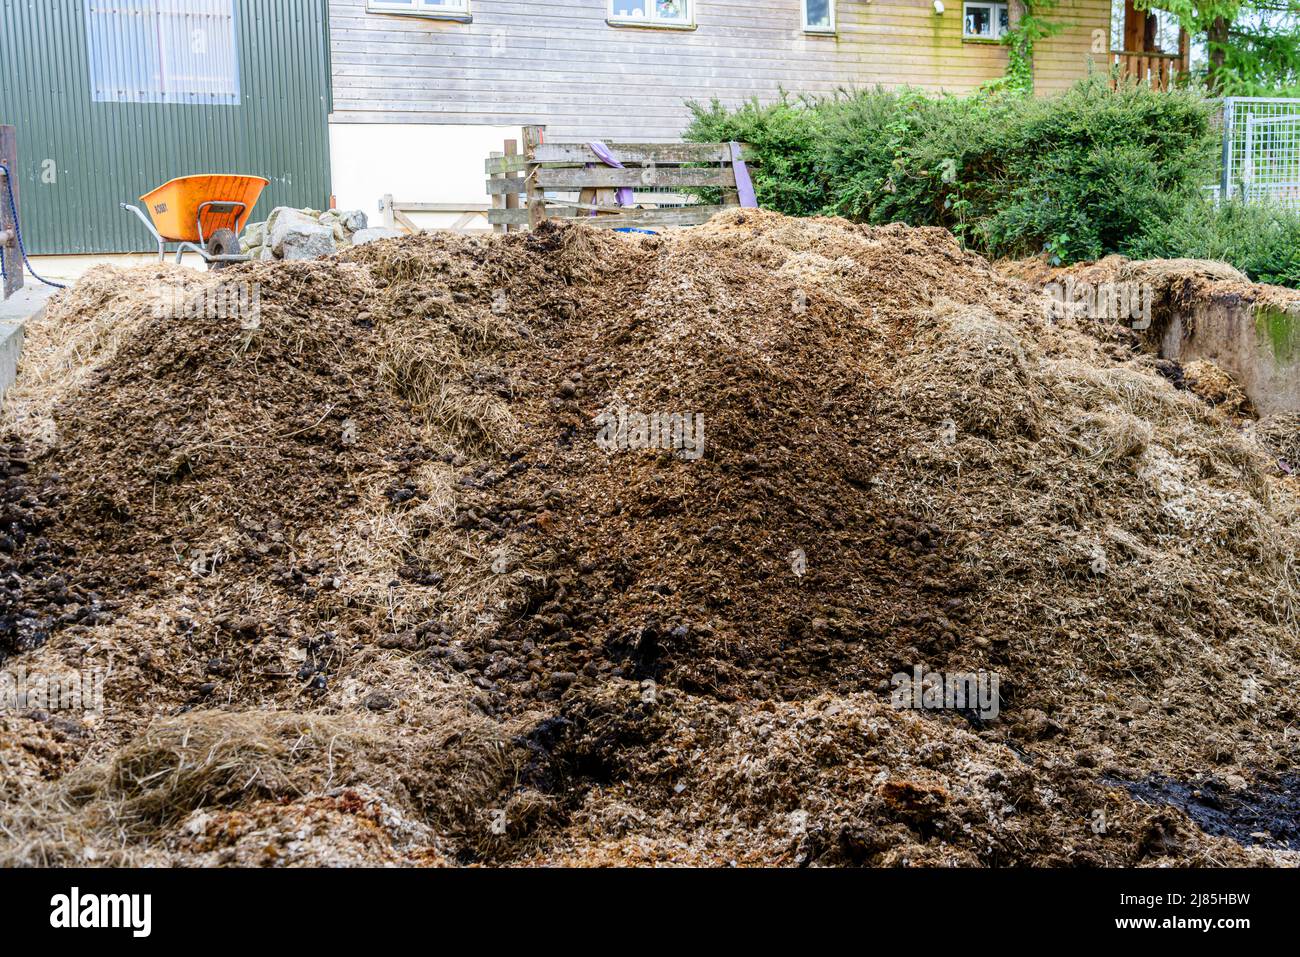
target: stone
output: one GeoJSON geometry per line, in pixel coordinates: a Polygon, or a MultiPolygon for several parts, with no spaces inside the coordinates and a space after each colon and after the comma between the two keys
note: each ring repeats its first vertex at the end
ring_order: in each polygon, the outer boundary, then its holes
{"type": "Polygon", "coordinates": [[[361,246],[386,239],[399,238],[407,234],[400,230],[383,227],[375,227],[361,229],[352,235],[352,243],[356,246],[361,246]]]}
{"type": "Polygon", "coordinates": [[[336,250],[333,231],[330,227],[322,225],[317,217],[311,217],[302,211],[281,207],[274,210],[267,224],[269,231],[269,247],[277,257],[288,260],[302,260],[333,254],[336,250]]]}
{"type": "Polygon", "coordinates": [[[350,234],[368,228],[368,216],[361,210],[335,210],[327,211],[319,216],[319,221],[325,225],[341,224],[350,234]]]}
{"type": "MultiPolygon", "coordinates": [[[[266,231],[268,239],[275,229],[278,223],[282,217],[287,216],[294,218],[307,218],[301,211],[288,207],[276,207],[271,213],[265,224],[266,231]]],[[[315,217],[310,218],[315,222],[315,217]]]]}
{"type": "Polygon", "coordinates": [[[265,245],[267,234],[267,225],[264,221],[260,223],[255,223],[247,224],[241,239],[241,244],[243,248],[248,249],[265,245]]]}
{"type": "Polygon", "coordinates": [[[328,227],[317,224],[293,226],[282,233],[278,247],[272,247],[274,252],[277,248],[279,257],[286,260],[306,260],[334,254],[337,248],[332,230],[328,227]]]}

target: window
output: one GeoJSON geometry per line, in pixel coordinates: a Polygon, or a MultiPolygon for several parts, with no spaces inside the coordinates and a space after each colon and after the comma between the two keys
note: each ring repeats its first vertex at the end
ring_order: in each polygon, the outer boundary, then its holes
{"type": "Polygon", "coordinates": [[[368,0],[368,11],[374,13],[402,14],[445,19],[466,20],[470,19],[469,0],[368,0]]]}
{"type": "Polygon", "coordinates": [[[836,31],[835,18],[835,5],[834,0],[802,0],[803,14],[803,27],[806,32],[819,32],[832,33],[836,31]]]}
{"type": "Polygon", "coordinates": [[[969,39],[998,40],[1009,30],[1008,4],[999,2],[965,2],[964,7],[964,16],[963,37],[969,39]]]}
{"type": "Polygon", "coordinates": [[[233,0],[86,0],[89,69],[93,102],[235,105],[240,102],[239,60],[233,0]]]}
{"type": "Polygon", "coordinates": [[[620,25],[677,27],[688,27],[693,25],[691,4],[693,0],[610,0],[609,11],[609,22],[620,25]]]}

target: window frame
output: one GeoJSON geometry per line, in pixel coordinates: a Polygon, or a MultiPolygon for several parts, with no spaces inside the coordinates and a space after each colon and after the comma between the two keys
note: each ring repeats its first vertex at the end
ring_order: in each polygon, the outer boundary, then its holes
{"type": "Polygon", "coordinates": [[[381,15],[405,16],[465,22],[472,22],[471,0],[446,0],[440,3],[433,0],[413,0],[409,3],[394,2],[394,0],[367,0],[367,13],[381,15]]]}
{"type": "Polygon", "coordinates": [[[677,19],[660,19],[657,14],[656,0],[645,0],[646,8],[650,15],[643,18],[620,15],[615,11],[615,4],[620,0],[608,0],[606,5],[607,13],[607,22],[610,26],[676,30],[692,30],[696,29],[695,18],[695,0],[676,0],[685,6],[685,16],[677,19]]]}
{"type": "Polygon", "coordinates": [[[825,35],[837,33],[838,26],[837,13],[837,0],[827,0],[830,17],[830,26],[813,26],[809,24],[808,0],[801,0],[801,25],[804,33],[825,35]]]}
{"type": "Polygon", "coordinates": [[[1010,28],[1009,17],[1010,12],[1009,3],[1004,0],[963,0],[962,11],[962,41],[986,42],[990,43],[999,42],[1010,28]],[[973,7],[989,10],[992,31],[990,35],[970,34],[966,29],[968,10],[973,7]],[[1006,12],[1008,19],[1008,26],[1006,32],[1001,28],[1001,12],[1006,12]]]}

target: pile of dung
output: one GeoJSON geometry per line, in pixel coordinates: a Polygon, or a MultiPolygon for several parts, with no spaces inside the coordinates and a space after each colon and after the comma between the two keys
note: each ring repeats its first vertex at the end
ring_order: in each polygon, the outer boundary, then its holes
{"type": "Polygon", "coordinates": [[[33,450],[31,471],[60,490],[46,533],[69,590],[92,580],[112,616],[64,623],[3,667],[103,673],[103,702],[74,712],[29,708],[0,723],[3,863],[314,864],[1105,865],[1286,863],[1292,834],[1207,833],[1183,807],[1151,801],[1149,781],[1211,782],[1243,807],[1290,785],[1300,636],[1297,489],[1252,437],[1160,374],[1156,359],[1049,320],[1040,294],[960,248],[947,232],[736,211],[670,236],[629,236],[568,225],[484,239],[439,235],[376,243],[325,261],[243,265],[200,280],[158,269],[96,277],[56,302],[30,340],[29,367],[6,403],[6,427],[33,450]],[[80,361],[67,361],[70,333],[110,306],[131,334],[90,335],[80,361]],[[233,286],[248,292],[235,315],[205,308],[233,286]],[[156,308],[166,285],[181,289],[184,309],[156,308]]]}
{"type": "Polygon", "coordinates": [[[79,584],[71,587],[58,571],[69,556],[44,534],[57,511],[59,491],[55,482],[32,483],[24,449],[17,445],[0,446],[0,663],[9,656],[40,647],[55,629],[73,623],[93,621],[109,615],[97,594],[79,584]]]}

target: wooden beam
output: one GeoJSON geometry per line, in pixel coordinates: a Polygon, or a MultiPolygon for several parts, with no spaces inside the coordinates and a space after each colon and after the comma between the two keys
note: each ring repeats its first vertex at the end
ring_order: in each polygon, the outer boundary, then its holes
{"type": "Polygon", "coordinates": [[[1130,52],[1139,52],[1144,49],[1145,27],[1145,12],[1138,11],[1133,0],[1125,0],[1124,15],[1123,50],[1130,52]]]}
{"type": "MultiPolygon", "coordinates": [[[[488,163],[490,174],[490,178],[488,186],[491,199],[491,208],[495,210],[505,209],[505,199],[502,193],[493,192],[491,187],[504,179],[504,173],[491,171],[493,161],[503,159],[503,153],[492,152],[488,163]]],[[[508,229],[508,224],[493,224],[493,231],[504,234],[508,229]]]]}
{"type": "Polygon", "coordinates": [[[398,201],[394,204],[394,208],[407,213],[457,213],[470,211],[477,212],[486,212],[491,208],[491,204],[461,203],[411,203],[398,201]]]}
{"type": "Polygon", "coordinates": [[[463,232],[477,218],[478,214],[474,212],[467,212],[457,219],[449,229],[454,232],[463,232]]]}
{"type": "Polygon", "coordinates": [[[552,198],[547,199],[547,208],[560,207],[607,215],[620,213],[621,208],[613,205],[599,205],[594,202],[595,189],[583,189],[582,196],[589,193],[593,194],[590,200],[583,201],[581,194],[578,202],[565,201],[552,198]]]}
{"type": "MultiPolygon", "coordinates": [[[[514,139],[508,139],[505,143],[506,160],[517,160],[522,158],[519,154],[519,142],[514,139]]],[[[520,205],[518,193],[508,193],[505,197],[505,209],[518,209],[520,205]]],[[[509,225],[502,225],[505,232],[510,230],[509,225]]],[[[507,178],[516,178],[514,173],[508,173],[507,178]]]]}
{"type": "MultiPolygon", "coordinates": [[[[494,224],[503,223],[513,225],[527,225],[529,212],[527,208],[523,208],[516,210],[489,210],[487,214],[489,223],[494,224]]],[[[551,207],[548,203],[547,218],[564,219],[587,215],[573,208],[551,207]]]]}
{"type": "Polygon", "coordinates": [[[527,168],[528,162],[526,158],[520,155],[504,155],[495,151],[485,163],[485,173],[490,175],[501,173],[522,172],[527,168]]]}
{"type": "Polygon", "coordinates": [[[417,235],[422,232],[421,228],[412,221],[401,209],[393,208],[392,211],[394,220],[397,225],[408,230],[412,235],[417,235]]]}
{"type": "MultiPolygon", "coordinates": [[[[612,143],[607,146],[615,158],[626,165],[669,165],[687,163],[730,163],[732,159],[729,144],[672,143],[668,144],[630,144],[612,143]]],[[[601,163],[599,159],[586,143],[550,143],[539,148],[535,160],[540,163],[601,163]]],[[[750,160],[755,152],[746,144],[742,144],[742,158],[750,160]]]]}
{"type": "Polygon", "coordinates": [[[584,187],[607,188],[620,188],[625,187],[647,189],[660,188],[709,187],[737,187],[733,168],[695,168],[649,167],[637,169],[620,169],[605,167],[558,169],[541,167],[532,176],[542,189],[575,189],[584,187]]]}
{"type": "Polygon", "coordinates": [[[517,194],[527,192],[529,187],[529,181],[522,177],[508,177],[498,174],[487,180],[486,189],[489,196],[503,196],[513,193],[517,194]]]}
{"type": "Polygon", "coordinates": [[[524,154],[531,165],[525,178],[527,203],[527,222],[530,228],[536,230],[547,215],[545,204],[544,193],[537,181],[538,167],[534,165],[539,149],[544,145],[545,127],[540,125],[523,126],[524,154]]]}
{"type": "MultiPolygon", "coordinates": [[[[578,219],[582,224],[610,228],[691,225],[699,225],[718,213],[731,207],[707,205],[699,205],[656,209],[630,209],[617,214],[591,216],[586,212],[571,208],[547,210],[549,218],[578,219]]],[[[488,214],[490,223],[527,223],[527,210],[492,210],[488,214]]]]}

